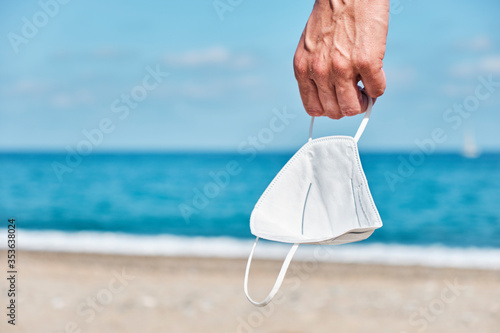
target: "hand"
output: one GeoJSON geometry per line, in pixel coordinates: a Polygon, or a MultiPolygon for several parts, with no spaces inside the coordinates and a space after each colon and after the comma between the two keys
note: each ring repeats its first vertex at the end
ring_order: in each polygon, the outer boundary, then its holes
{"type": "Polygon", "coordinates": [[[333,119],[356,115],[366,111],[368,103],[367,97],[360,92],[361,88],[356,84],[361,80],[368,95],[373,98],[381,96],[384,92],[386,85],[385,75],[382,68],[385,51],[389,16],[389,0],[316,0],[312,12],[299,42],[294,58],[294,69],[304,107],[310,116],[327,116],[333,119]]]}

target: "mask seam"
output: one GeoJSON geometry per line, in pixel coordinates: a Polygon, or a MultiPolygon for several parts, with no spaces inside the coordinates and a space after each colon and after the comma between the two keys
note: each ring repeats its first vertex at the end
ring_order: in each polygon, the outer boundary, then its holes
{"type": "Polygon", "coordinates": [[[304,235],[304,220],[305,212],[307,201],[310,191],[312,184],[312,182],[311,182],[308,189],[305,200],[303,209],[302,218],[301,234],[304,235]]]}
{"type": "MultiPolygon", "coordinates": [[[[366,220],[367,221],[369,221],[369,219],[366,213],[361,199],[360,192],[361,192],[363,187],[362,188],[363,183],[361,183],[358,187],[358,198],[361,209],[366,220]]],[[[361,225],[360,226],[361,228],[361,225]]]]}
{"type": "MultiPolygon", "coordinates": [[[[383,224],[379,213],[377,209],[373,200],[373,198],[370,191],[369,192],[369,187],[368,182],[364,173],[360,159],[359,154],[357,147],[357,143],[355,146],[356,152],[356,158],[359,169],[360,167],[361,173],[362,178],[363,176],[364,183],[365,183],[368,188],[369,194],[368,198],[370,202],[372,207],[376,213],[376,217],[378,221],[381,225],[383,224]]],[[[362,185],[363,183],[363,182],[361,183],[362,185]]]]}
{"type": "Polygon", "coordinates": [[[355,194],[353,182],[352,177],[350,180],[351,184],[351,188],[353,197],[355,211],[358,223],[358,226],[361,227],[361,224],[357,210],[356,196],[355,194]]]}

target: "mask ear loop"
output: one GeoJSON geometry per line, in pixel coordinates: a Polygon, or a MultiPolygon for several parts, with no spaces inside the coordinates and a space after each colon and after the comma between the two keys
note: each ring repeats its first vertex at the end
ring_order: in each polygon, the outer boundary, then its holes
{"type": "Polygon", "coordinates": [[[313,131],[314,121],[315,117],[313,115],[311,120],[309,132],[309,137],[308,141],[311,141],[312,139],[312,135],[313,131]]]}
{"type": "Polygon", "coordinates": [[[367,95],[364,89],[360,91],[363,94],[367,97],[368,101],[367,111],[366,109],[365,115],[354,137],[354,141],[357,143],[358,142],[366,127],[369,120],[373,105],[373,99],[367,95]]]}
{"type": "Polygon", "coordinates": [[[244,291],[247,298],[250,302],[256,306],[261,307],[266,306],[274,297],[276,295],[282,284],[289,266],[296,251],[299,245],[298,243],[293,244],[288,253],[283,263],[275,283],[272,289],[269,293],[265,299],[259,302],[252,299],[249,294],[248,289],[248,279],[250,268],[251,263],[255,249],[259,239],[258,236],[255,241],[248,259],[245,273],[244,284],[244,291]]]}
{"type": "MultiPolygon", "coordinates": [[[[358,142],[366,127],[370,117],[373,105],[373,99],[367,95],[364,89],[363,90],[362,88],[361,93],[365,95],[368,100],[368,105],[363,119],[354,137],[354,141],[357,143],[358,142]]],[[[312,141],[312,137],[314,122],[315,117],[313,116],[312,115],[309,131],[309,136],[308,141],[312,141]]]]}

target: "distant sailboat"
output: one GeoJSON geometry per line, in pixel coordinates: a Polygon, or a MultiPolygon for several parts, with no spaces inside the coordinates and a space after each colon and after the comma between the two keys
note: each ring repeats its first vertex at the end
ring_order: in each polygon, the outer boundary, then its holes
{"type": "Polygon", "coordinates": [[[474,132],[471,130],[465,130],[464,133],[464,141],[463,146],[462,155],[467,158],[477,158],[480,154],[479,150],[476,144],[474,132]]]}

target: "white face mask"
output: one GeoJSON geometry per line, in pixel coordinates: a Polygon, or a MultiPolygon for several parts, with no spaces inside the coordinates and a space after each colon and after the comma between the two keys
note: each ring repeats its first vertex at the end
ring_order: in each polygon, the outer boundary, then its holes
{"type": "Polygon", "coordinates": [[[374,203],[361,165],[357,147],[357,142],[365,128],[371,112],[373,101],[369,98],[369,105],[364,118],[354,138],[347,136],[331,136],[311,140],[314,117],[311,122],[309,140],[287,163],[272,181],[260,198],[251,214],[250,225],[252,234],[257,237],[249,257],[245,275],[244,288],[246,296],[254,305],[265,306],[271,301],[280,287],[293,256],[299,244],[343,244],[367,239],[375,230],[383,225],[374,203]],[[294,243],[285,260],[273,289],[262,302],[253,301],[248,293],[248,275],[253,254],[259,238],[288,243],[294,243]]]}

